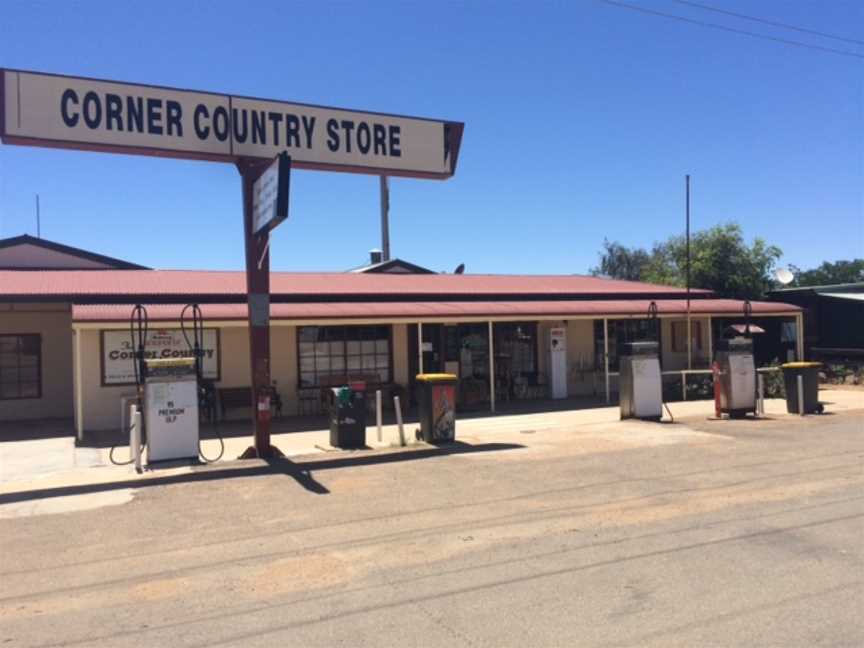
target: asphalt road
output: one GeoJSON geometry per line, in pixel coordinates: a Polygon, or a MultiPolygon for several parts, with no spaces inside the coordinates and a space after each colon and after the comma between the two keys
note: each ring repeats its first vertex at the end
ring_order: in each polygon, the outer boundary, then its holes
{"type": "Polygon", "coordinates": [[[660,426],[648,423],[575,435],[539,431],[514,442],[455,448],[447,453],[424,451],[321,456],[286,464],[227,463],[137,491],[130,502],[87,511],[0,520],[0,646],[674,646],[864,646],[864,426],[860,412],[800,420],[660,426]]]}

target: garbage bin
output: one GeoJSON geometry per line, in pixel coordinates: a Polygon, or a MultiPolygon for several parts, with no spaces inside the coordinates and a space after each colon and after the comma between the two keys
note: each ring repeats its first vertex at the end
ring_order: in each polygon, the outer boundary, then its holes
{"type": "Polygon", "coordinates": [[[799,408],[798,397],[798,376],[803,376],[803,413],[808,413],[822,412],[823,408],[818,399],[818,376],[821,363],[817,362],[792,362],[781,365],[784,377],[784,383],[786,395],[787,412],[795,414],[802,413],[799,408]]]}
{"type": "Polygon", "coordinates": [[[331,389],[330,420],[330,446],[345,448],[365,448],[366,412],[365,395],[363,391],[355,390],[346,386],[331,389]]]}
{"type": "Polygon", "coordinates": [[[418,395],[419,415],[422,437],[425,442],[434,444],[452,442],[455,438],[455,404],[457,376],[453,374],[440,373],[436,374],[420,374],[416,376],[419,391],[418,395]]]}

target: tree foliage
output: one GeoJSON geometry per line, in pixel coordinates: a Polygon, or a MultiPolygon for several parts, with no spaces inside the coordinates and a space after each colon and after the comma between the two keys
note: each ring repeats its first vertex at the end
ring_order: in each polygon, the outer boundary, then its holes
{"type": "MultiPolygon", "coordinates": [[[[722,297],[742,299],[760,299],[772,285],[771,272],[782,253],[778,247],[768,244],[758,237],[749,245],[744,239],[740,224],[729,223],[693,233],[691,237],[691,287],[709,289],[722,297]]],[[[686,240],[684,236],[675,236],[655,244],[650,252],[642,248],[629,248],[617,242],[604,241],[599,265],[591,270],[592,274],[676,286],[686,286],[686,240]]]]}
{"type": "Polygon", "coordinates": [[[791,266],[795,279],[792,285],[797,287],[831,285],[836,284],[864,282],[864,259],[854,259],[852,260],[839,260],[835,262],[826,261],[816,268],[804,271],[791,266]]]}

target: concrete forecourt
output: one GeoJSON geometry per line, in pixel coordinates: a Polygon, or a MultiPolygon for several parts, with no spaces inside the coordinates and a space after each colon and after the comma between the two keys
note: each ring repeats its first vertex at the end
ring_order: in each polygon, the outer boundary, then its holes
{"type": "Polygon", "coordinates": [[[457,444],[437,449],[427,446],[299,455],[284,461],[226,462],[206,467],[135,476],[119,468],[88,468],[111,476],[111,481],[40,478],[0,486],[0,640],[8,646],[339,646],[765,646],[864,645],[862,594],[864,578],[864,446],[861,393],[825,392],[823,400],[846,403],[822,417],[790,417],[772,400],[765,421],[710,421],[691,404],[678,404],[675,424],[603,420],[614,411],[599,410],[594,418],[562,412],[460,421],[457,444]]]}

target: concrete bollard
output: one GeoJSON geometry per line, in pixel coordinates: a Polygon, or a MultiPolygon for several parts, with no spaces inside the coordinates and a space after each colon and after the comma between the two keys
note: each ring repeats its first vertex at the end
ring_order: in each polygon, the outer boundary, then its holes
{"type": "Polygon", "coordinates": [[[131,422],[130,431],[130,452],[132,456],[135,469],[138,473],[142,473],[142,458],[141,454],[142,446],[141,444],[142,432],[141,428],[142,424],[142,417],[139,408],[134,404],[130,406],[129,421],[131,422]]]}
{"type": "Polygon", "coordinates": [[[757,373],[757,412],[760,416],[764,415],[764,376],[757,373]]]}
{"type": "Polygon", "coordinates": [[[399,396],[394,396],[394,403],[397,422],[399,434],[400,445],[404,447],[406,444],[400,400],[399,396]]]}

